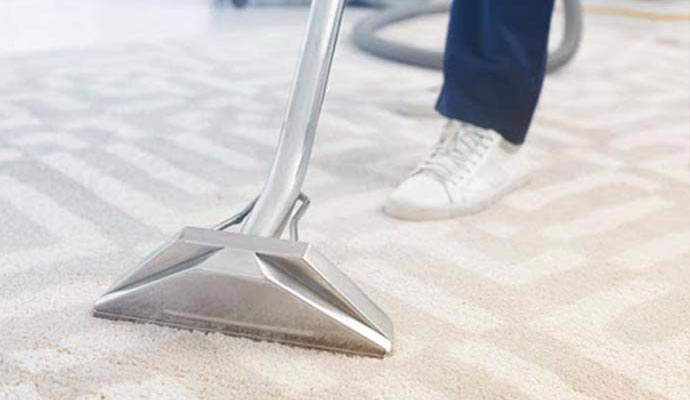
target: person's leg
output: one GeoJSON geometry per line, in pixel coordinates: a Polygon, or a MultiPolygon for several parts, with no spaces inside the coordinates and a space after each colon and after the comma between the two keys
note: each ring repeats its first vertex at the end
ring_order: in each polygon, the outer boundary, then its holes
{"type": "Polygon", "coordinates": [[[506,194],[527,182],[527,172],[519,150],[527,131],[541,90],[546,64],[548,36],[553,0],[455,0],[452,7],[444,64],[444,84],[437,106],[439,112],[451,120],[429,156],[392,192],[384,206],[384,211],[394,217],[417,220],[447,218],[479,211],[506,194]]]}
{"type": "Polygon", "coordinates": [[[454,0],[452,6],[444,60],[444,84],[437,105],[437,110],[444,116],[496,131],[509,141],[518,145],[524,141],[542,86],[546,65],[548,36],[554,0],[454,0]]]}

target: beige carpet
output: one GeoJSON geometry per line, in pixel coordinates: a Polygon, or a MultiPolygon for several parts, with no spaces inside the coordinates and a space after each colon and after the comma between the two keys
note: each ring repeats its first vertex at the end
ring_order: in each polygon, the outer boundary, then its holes
{"type": "MultiPolygon", "coordinates": [[[[223,336],[93,319],[89,307],[112,282],[153,247],[183,225],[208,226],[228,216],[256,193],[270,160],[299,39],[301,11],[273,21],[271,30],[262,25],[262,10],[246,12],[246,27],[225,35],[157,45],[78,50],[2,59],[0,70],[0,399],[541,399],[690,399],[690,170],[689,24],[600,17],[590,17],[582,51],[572,66],[548,78],[543,99],[528,145],[534,160],[533,184],[480,215],[448,222],[406,223],[388,219],[379,210],[382,199],[433,142],[442,122],[428,112],[439,83],[439,74],[385,63],[356,52],[345,36],[337,58],[306,191],[315,201],[303,224],[302,237],[318,246],[392,316],[397,332],[394,355],[384,360],[357,358],[223,336]]],[[[442,24],[434,19],[420,22],[432,32],[442,24]]]]}

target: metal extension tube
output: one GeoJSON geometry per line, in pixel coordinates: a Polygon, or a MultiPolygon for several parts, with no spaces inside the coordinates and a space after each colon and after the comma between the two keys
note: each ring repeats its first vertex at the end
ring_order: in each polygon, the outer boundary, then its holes
{"type": "Polygon", "coordinates": [[[292,87],[290,98],[272,168],[266,183],[252,211],[242,228],[242,232],[251,235],[279,237],[287,222],[294,204],[301,191],[302,184],[305,178],[334,53],[344,6],[345,0],[322,0],[313,2],[306,30],[306,37],[303,46],[295,80],[292,87]]]}

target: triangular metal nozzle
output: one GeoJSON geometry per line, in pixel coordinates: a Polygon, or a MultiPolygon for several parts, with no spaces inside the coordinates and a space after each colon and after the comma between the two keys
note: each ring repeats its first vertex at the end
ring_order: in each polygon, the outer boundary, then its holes
{"type": "Polygon", "coordinates": [[[94,316],[116,319],[123,319],[197,330],[213,331],[259,339],[362,355],[381,357],[391,351],[393,331],[391,320],[352,281],[309,244],[198,228],[185,228],[170,242],[156,251],[99,299],[94,308],[94,316]]]}

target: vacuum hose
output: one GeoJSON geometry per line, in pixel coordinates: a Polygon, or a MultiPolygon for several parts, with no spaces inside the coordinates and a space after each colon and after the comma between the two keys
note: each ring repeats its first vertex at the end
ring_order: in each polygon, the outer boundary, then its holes
{"type": "MultiPolygon", "coordinates": [[[[363,19],[355,27],[353,33],[353,40],[360,49],[374,55],[390,60],[420,67],[439,70],[443,68],[443,52],[419,48],[409,45],[381,38],[376,34],[379,30],[389,25],[424,15],[446,13],[450,11],[451,2],[431,2],[419,1],[399,6],[380,0],[373,1],[369,0],[370,5],[381,8],[388,6],[391,8],[363,19]]],[[[564,0],[564,28],[563,37],[558,48],[548,54],[547,72],[552,72],[563,66],[571,60],[578,50],[582,34],[582,9],[580,0],[564,0]]]]}

